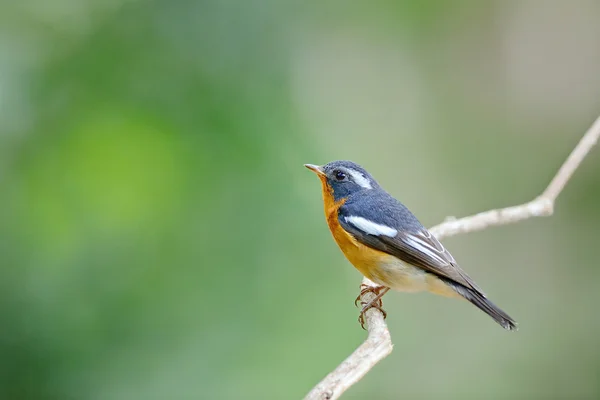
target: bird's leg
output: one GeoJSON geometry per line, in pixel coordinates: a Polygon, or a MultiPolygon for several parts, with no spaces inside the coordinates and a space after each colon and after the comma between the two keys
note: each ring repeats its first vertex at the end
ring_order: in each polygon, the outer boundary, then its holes
{"type": "Polygon", "coordinates": [[[356,303],[364,293],[371,292],[377,296],[372,300],[365,304],[361,302],[364,306],[361,311],[359,315],[359,322],[364,330],[364,316],[365,312],[372,308],[378,309],[383,315],[384,319],[387,317],[387,313],[382,309],[382,303],[381,299],[385,293],[387,293],[391,288],[384,286],[375,287],[367,286],[361,290],[361,293],[355,302],[356,303]]]}
{"type": "MultiPolygon", "coordinates": [[[[361,291],[355,300],[355,306],[358,306],[358,303],[363,295],[370,292],[376,294],[374,295],[379,295],[379,294],[382,290],[387,288],[388,290],[390,289],[385,286],[378,286],[376,287],[364,284],[361,284],[361,291]]],[[[363,305],[367,304],[361,302],[362,306],[363,305]]]]}

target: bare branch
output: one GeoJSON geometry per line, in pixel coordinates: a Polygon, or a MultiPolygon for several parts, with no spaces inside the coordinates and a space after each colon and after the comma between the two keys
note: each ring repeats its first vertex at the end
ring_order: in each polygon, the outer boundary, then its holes
{"type": "Polygon", "coordinates": [[[569,180],[574,172],[591,149],[597,142],[600,136],[600,116],[589,129],[561,167],[558,172],[542,195],[542,197],[552,200],[554,202],[569,180]]]}
{"type": "MultiPolygon", "coordinates": [[[[392,344],[389,331],[382,315],[380,311],[373,308],[365,312],[365,324],[368,328],[368,338],[355,351],[332,372],[315,387],[311,391],[306,397],[306,399],[316,399],[323,400],[336,399],[351,386],[358,381],[382,359],[391,353],[392,349],[392,344]]],[[[364,302],[368,302],[374,299],[376,295],[372,292],[368,292],[360,299],[364,302]]],[[[372,282],[365,278],[363,284],[371,286],[377,286],[372,282]]]]}
{"type": "MultiPolygon", "coordinates": [[[[580,164],[600,138],[600,116],[589,129],[563,164],[544,192],[537,198],[521,205],[492,210],[459,219],[451,218],[431,229],[432,234],[440,239],[460,234],[478,231],[491,227],[515,223],[533,217],[553,215],[554,202],[580,164]]],[[[381,312],[375,309],[370,309],[366,314],[366,327],[369,333],[367,339],[341,364],[321,381],[304,399],[309,400],[337,399],[350,387],[357,382],[380,361],[392,352],[392,344],[390,334],[381,312]]],[[[361,297],[361,302],[368,302],[373,299],[375,294],[368,292],[361,297]]],[[[364,277],[362,285],[378,286],[364,277]]]]}
{"type": "Polygon", "coordinates": [[[460,234],[482,230],[490,227],[509,224],[533,217],[544,216],[549,216],[553,214],[554,202],[575,171],[591,149],[597,142],[600,136],[600,116],[585,134],[561,167],[544,192],[537,198],[527,203],[521,205],[488,211],[471,216],[455,220],[450,220],[431,228],[431,232],[439,239],[460,234]]]}

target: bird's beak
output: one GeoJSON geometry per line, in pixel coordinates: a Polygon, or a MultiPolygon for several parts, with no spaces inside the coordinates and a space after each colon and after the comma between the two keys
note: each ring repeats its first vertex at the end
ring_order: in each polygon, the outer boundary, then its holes
{"type": "Polygon", "coordinates": [[[318,175],[321,176],[325,176],[325,174],[321,166],[310,164],[304,164],[304,166],[314,172],[318,175]]]}

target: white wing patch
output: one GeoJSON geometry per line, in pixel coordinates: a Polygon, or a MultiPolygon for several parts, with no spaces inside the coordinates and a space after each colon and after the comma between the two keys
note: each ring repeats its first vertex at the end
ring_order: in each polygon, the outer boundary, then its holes
{"type": "Polygon", "coordinates": [[[347,171],[351,174],[355,183],[356,183],[360,186],[367,189],[372,189],[372,187],[368,179],[361,173],[357,171],[352,169],[348,169],[347,171]]]}
{"type": "Polygon", "coordinates": [[[345,217],[346,222],[351,224],[365,233],[377,236],[382,236],[395,237],[398,232],[396,229],[380,224],[370,221],[362,217],[354,216],[345,217]]]}
{"type": "MultiPolygon", "coordinates": [[[[439,251],[432,247],[428,242],[422,241],[419,237],[411,235],[407,235],[404,239],[405,242],[414,248],[443,264],[448,264],[448,260],[447,260],[440,255],[439,251]]],[[[443,246],[441,251],[444,251],[443,246]]]]}

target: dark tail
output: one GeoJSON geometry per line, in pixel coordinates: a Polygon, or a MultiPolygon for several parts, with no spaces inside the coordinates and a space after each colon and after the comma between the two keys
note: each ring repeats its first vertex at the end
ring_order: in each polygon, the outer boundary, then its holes
{"type": "Polygon", "coordinates": [[[485,297],[482,293],[458,284],[451,282],[447,283],[462,296],[491,317],[506,330],[516,330],[518,329],[516,321],[485,297]]]}

